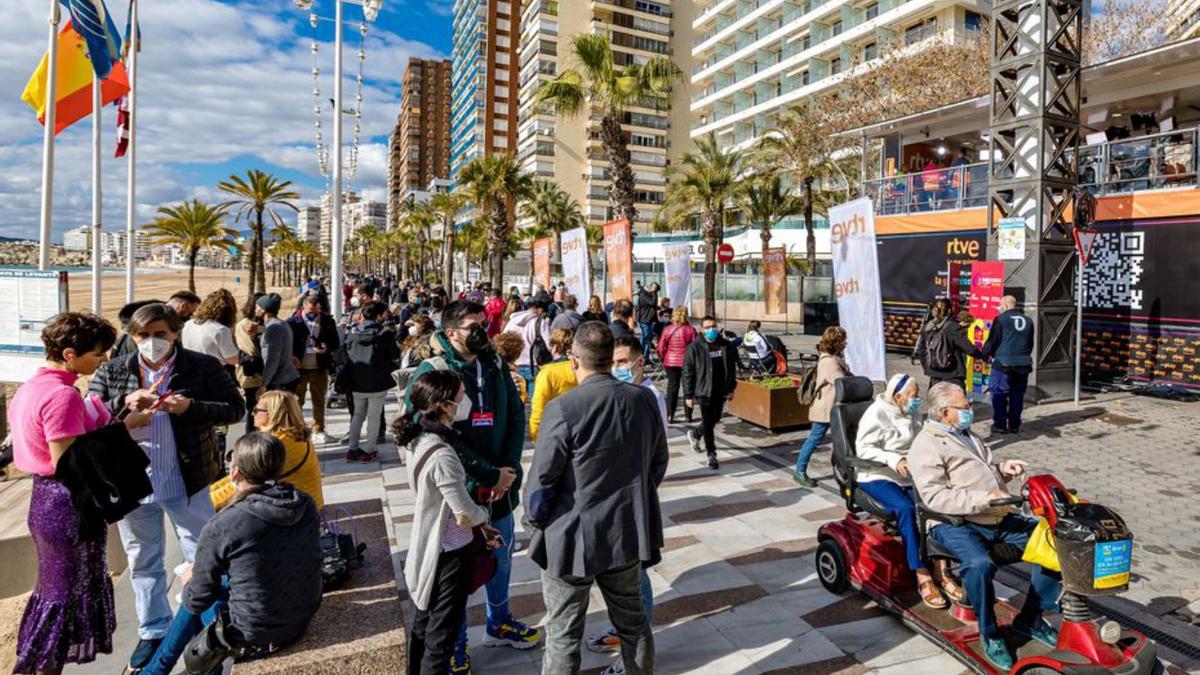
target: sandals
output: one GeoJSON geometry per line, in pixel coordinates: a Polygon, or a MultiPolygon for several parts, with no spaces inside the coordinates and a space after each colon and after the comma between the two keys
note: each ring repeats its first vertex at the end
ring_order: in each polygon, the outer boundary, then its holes
{"type": "Polygon", "coordinates": [[[935,560],[931,570],[932,576],[938,583],[942,592],[952,601],[958,604],[965,602],[967,597],[965,590],[949,572],[944,560],[935,560]]]}
{"type": "Polygon", "coordinates": [[[931,578],[918,583],[918,591],[924,605],[932,609],[938,610],[945,609],[948,603],[939,590],[937,585],[931,578]]]}

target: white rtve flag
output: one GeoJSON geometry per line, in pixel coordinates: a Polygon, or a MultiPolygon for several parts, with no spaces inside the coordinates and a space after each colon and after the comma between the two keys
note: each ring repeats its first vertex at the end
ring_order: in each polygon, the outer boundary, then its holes
{"type": "Polygon", "coordinates": [[[569,292],[577,298],[581,307],[586,306],[591,295],[589,268],[589,260],[586,231],[583,227],[563,232],[561,236],[563,280],[569,292]]]}
{"type": "Polygon", "coordinates": [[[874,219],[874,205],[870,198],[862,198],[831,208],[829,214],[835,289],[838,307],[839,323],[847,334],[846,361],[853,373],[878,381],[886,381],[883,316],[874,219]]]}
{"type": "Polygon", "coordinates": [[[691,246],[688,242],[663,244],[663,249],[665,260],[666,289],[672,307],[685,306],[690,310],[690,304],[692,293],[692,279],[690,267],[691,246]]]}

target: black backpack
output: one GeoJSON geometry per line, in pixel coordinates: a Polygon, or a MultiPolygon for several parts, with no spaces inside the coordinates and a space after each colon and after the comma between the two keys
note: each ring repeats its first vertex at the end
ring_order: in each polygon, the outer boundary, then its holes
{"type": "Polygon", "coordinates": [[[534,338],[530,346],[530,360],[532,364],[539,367],[545,365],[553,360],[553,356],[550,350],[542,336],[540,325],[546,319],[538,318],[535,324],[535,333],[534,338]]]}
{"type": "Polygon", "coordinates": [[[947,324],[943,322],[942,326],[925,334],[923,343],[924,363],[928,369],[936,371],[947,371],[953,369],[955,365],[954,350],[953,344],[945,329],[947,324]]]}

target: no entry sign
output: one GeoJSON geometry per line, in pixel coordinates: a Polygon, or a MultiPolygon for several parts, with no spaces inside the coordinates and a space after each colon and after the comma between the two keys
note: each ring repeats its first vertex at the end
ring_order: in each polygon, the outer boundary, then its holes
{"type": "Polygon", "coordinates": [[[732,262],[734,258],[734,249],[732,245],[727,243],[721,243],[717,249],[717,261],[724,264],[732,262]]]}

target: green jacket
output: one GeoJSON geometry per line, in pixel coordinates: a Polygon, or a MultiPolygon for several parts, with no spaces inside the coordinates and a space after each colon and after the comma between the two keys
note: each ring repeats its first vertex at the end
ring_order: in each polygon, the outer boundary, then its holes
{"type": "Polygon", "coordinates": [[[508,370],[490,350],[479,356],[475,363],[465,361],[454,350],[442,332],[436,332],[430,339],[430,357],[418,366],[409,379],[405,394],[405,406],[411,406],[410,396],[413,382],[424,373],[434,369],[437,356],[462,377],[466,395],[472,402],[471,419],[453,425],[460,432],[462,443],[454,444],[467,473],[467,488],[475,497],[477,488],[491,488],[499,479],[499,468],[508,466],[516,470],[516,479],[504,498],[491,505],[491,520],[500,519],[512,512],[518,504],[523,473],[521,462],[525,436],[525,410],[508,370]],[[474,418],[480,412],[479,379],[481,373],[483,381],[483,413],[492,415],[491,425],[476,424],[474,418]]]}

